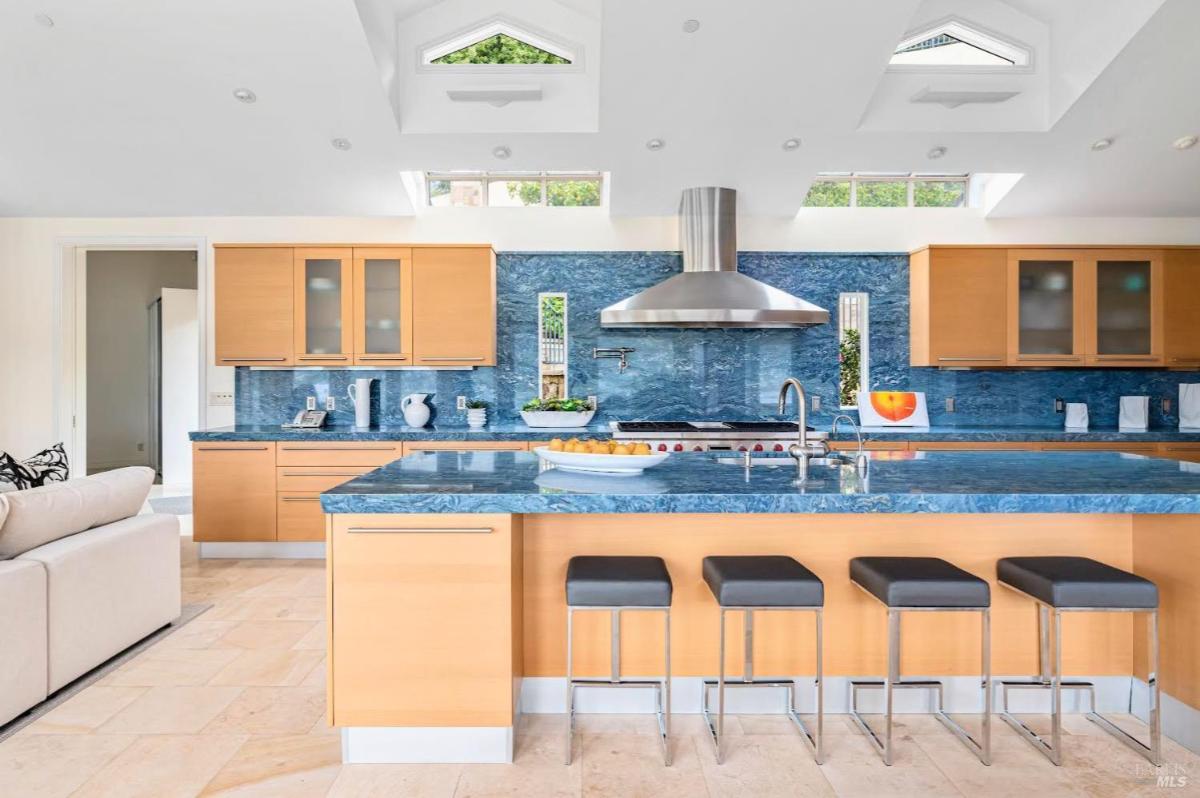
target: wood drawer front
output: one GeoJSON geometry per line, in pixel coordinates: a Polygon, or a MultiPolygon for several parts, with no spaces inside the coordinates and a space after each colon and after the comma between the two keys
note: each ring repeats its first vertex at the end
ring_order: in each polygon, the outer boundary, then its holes
{"type": "Polygon", "coordinates": [[[513,721],[513,679],[521,645],[515,625],[520,611],[514,611],[514,585],[521,551],[514,547],[512,515],[433,515],[333,515],[331,587],[330,710],[332,724],[355,726],[510,726],[513,721]]]}
{"type": "Polygon", "coordinates": [[[331,489],[372,470],[377,466],[288,466],[276,468],[276,489],[280,492],[320,493],[331,489]]]}
{"type": "Polygon", "coordinates": [[[530,443],[522,441],[417,441],[415,442],[405,442],[404,447],[405,455],[428,451],[527,451],[530,443]]]}
{"type": "Polygon", "coordinates": [[[1045,442],[1042,446],[1043,451],[1106,451],[1152,455],[1157,452],[1157,444],[1151,442],[1145,443],[1099,442],[1045,442]]]}
{"type": "Polygon", "coordinates": [[[911,451],[1038,451],[1042,448],[1039,443],[1033,442],[999,441],[985,442],[955,441],[930,441],[918,442],[914,441],[910,445],[911,451]]]}
{"type": "Polygon", "coordinates": [[[272,541],[276,539],[275,482],[275,442],[218,442],[214,441],[193,444],[194,538],[197,542],[216,541],[272,541]]]}
{"type": "MultiPolygon", "coordinates": [[[[905,441],[864,441],[863,449],[869,451],[907,451],[910,445],[905,441]]],[[[830,441],[828,445],[832,451],[857,451],[858,445],[856,441],[830,441]]]]}
{"type": "Polygon", "coordinates": [[[325,517],[319,501],[319,492],[292,492],[280,492],[277,497],[277,540],[282,541],[325,541],[325,517]]]}
{"type": "Polygon", "coordinates": [[[401,443],[387,441],[291,442],[278,444],[277,466],[362,466],[379,467],[400,458],[403,452],[401,443]]]}
{"type": "Polygon", "coordinates": [[[1200,462],[1200,444],[1182,444],[1165,443],[1159,444],[1157,453],[1161,456],[1170,459],[1191,462],[1200,462]]]}

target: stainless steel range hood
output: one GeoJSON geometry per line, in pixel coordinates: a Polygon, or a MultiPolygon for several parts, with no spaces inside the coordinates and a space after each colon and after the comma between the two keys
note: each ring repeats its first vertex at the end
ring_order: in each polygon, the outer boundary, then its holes
{"type": "Polygon", "coordinates": [[[736,224],[736,191],[728,188],[701,187],[684,190],[680,206],[680,242],[683,258],[683,272],[601,311],[601,326],[613,328],[681,327],[690,328],[758,328],[803,327],[826,323],[829,319],[829,312],[781,290],[739,273],[737,269],[736,224]]]}

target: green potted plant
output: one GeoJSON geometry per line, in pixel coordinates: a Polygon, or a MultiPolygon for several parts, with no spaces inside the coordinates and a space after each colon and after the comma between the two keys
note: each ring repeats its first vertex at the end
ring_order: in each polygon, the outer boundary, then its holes
{"type": "Polygon", "coordinates": [[[521,414],[527,426],[541,428],[571,428],[586,427],[595,414],[595,407],[586,399],[568,397],[561,399],[532,399],[522,407],[521,414]]]}
{"type": "Polygon", "coordinates": [[[472,428],[481,428],[485,426],[487,422],[487,411],[488,403],[482,400],[470,400],[466,403],[467,411],[467,418],[468,426],[472,428]]]}

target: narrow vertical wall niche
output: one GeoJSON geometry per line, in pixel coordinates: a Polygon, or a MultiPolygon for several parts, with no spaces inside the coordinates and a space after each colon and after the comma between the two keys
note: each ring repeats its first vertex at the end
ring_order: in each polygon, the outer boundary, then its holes
{"type": "Polygon", "coordinates": [[[860,390],[870,390],[869,369],[869,322],[868,318],[869,296],[866,292],[843,292],[838,297],[838,396],[840,409],[857,409],[860,390]]]}

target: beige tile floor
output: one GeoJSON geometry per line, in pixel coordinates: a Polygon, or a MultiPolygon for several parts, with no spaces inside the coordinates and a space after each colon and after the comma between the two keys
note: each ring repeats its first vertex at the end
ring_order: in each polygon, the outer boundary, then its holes
{"type": "Polygon", "coordinates": [[[931,717],[901,716],[896,763],[888,769],[843,715],[827,717],[827,764],[818,767],[784,717],[744,716],[727,720],[729,747],[725,764],[717,767],[698,716],[675,716],[674,766],[663,768],[650,716],[581,716],[573,766],[562,766],[562,716],[527,716],[521,721],[515,765],[341,766],[338,735],[324,721],[324,564],[318,561],[198,561],[189,538],[183,539],[185,601],[214,603],[207,613],[0,744],[0,796],[51,798],[55,796],[268,796],[281,798],[387,796],[453,798],[473,796],[612,796],[616,797],[721,796],[1060,796],[1200,795],[1200,758],[1169,741],[1165,749],[1172,774],[1188,776],[1188,787],[1160,788],[1145,761],[1078,715],[1067,717],[1066,765],[1056,769],[1002,723],[994,723],[994,765],[986,769],[931,717]]]}

